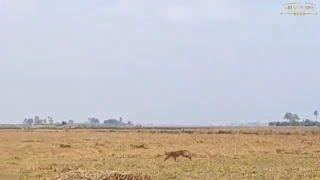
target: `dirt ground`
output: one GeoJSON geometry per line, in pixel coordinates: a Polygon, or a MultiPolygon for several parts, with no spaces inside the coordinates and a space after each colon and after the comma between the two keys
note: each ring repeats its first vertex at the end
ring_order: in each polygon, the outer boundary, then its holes
{"type": "Polygon", "coordinates": [[[65,173],[72,171],[102,171],[106,170],[135,173],[141,173],[149,176],[153,179],[320,179],[320,130],[316,128],[248,128],[244,129],[234,128],[227,128],[223,129],[175,130],[171,131],[159,130],[132,130],[128,131],[112,130],[35,130],[31,131],[19,130],[0,130],[0,179],[53,179],[65,173]],[[164,162],[164,151],[189,150],[193,157],[192,161],[180,157],[176,163],[172,158],[164,162]]]}

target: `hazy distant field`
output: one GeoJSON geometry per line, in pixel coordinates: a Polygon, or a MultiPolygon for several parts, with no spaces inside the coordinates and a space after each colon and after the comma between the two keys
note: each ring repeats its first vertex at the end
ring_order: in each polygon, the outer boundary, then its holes
{"type": "Polygon", "coordinates": [[[52,130],[37,130],[30,132],[19,130],[0,130],[0,179],[53,179],[65,173],[80,170],[87,171],[112,170],[124,172],[141,173],[149,176],[153,179],[320,179],[320,129],[314,128],[279,128],[275,129],[269,128],[217,128],[213,129],[173,130],[130,130],[126,131],[114,130],[62,130],[58,131],[52,130]],[[164,163],[164,152],[183,149],[191,151],[193,155],[193,162],[179,157],[178,163],[171,159],[164,163]],[[146,149],[133,146],[145,144],[146,149]]]}

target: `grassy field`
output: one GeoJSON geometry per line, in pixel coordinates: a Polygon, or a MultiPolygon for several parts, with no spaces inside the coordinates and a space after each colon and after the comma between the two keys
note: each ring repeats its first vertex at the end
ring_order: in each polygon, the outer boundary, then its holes
{"type": "Polygon", "coordinates": [[[54,179],[65,173],[72,171],[93,171],[106,170],[123,172],[142,173],[149,176],[153,179],[320,179],[320,129],[314,128],[214,128],[210,129],[170,130],[159,130],[155,129],[141,130],[37,130],[30,131],[16,130],[0,130],[0,179],[54,179]],[[177,163],[172,159],[165,162],[164,151],[189,150],[193,156],[193,161],[179,157],[177,163]],[[137,148],[142,144],[147,148],[137,148]]]}

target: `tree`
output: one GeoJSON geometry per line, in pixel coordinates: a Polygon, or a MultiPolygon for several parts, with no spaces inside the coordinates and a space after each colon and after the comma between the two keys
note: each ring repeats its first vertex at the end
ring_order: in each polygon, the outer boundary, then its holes
{"type": "Polygon", "coordinates": [[[39,116],[35,116],[34,120],[34,124],[41,124],[41,121],[39,116]]]}
{"type": "Polygon", "coordinates": [[[53,124],[53,118],[49,116],[48,115],[48,120],[49,124],[53,124]]]}
{"type": "Polygon", "coordinates": [[[315,116],[316,122],[319,115],[319,113],[316,109],[316,111],[314,111],[313,115],[315,116]]]}
{"type": "Polygon", "coordinates": [[[300,117],[296,114],[293,115],[293,120],[294,122],[300,120],[300,117]]]}
{"type": "Polygon", "coordinates": [[[25,118],[23,123],[27,125],[32,125],[34,122],[32,118],[27,119],[29,118],[25,118]]]}
{"type": "Polygon", "coordinates": [[[92,118],[88,118],[89,123],[92,124],[99,124],[100,122],[98,118],[93,118],[95,117],[92,118]]]}
{"type": "Polygon", "coordinates": [[[297,121],[301,118],[296,114],[293,114],[289,112],[287,112],[284,117],[283,119],[290,120],[288,121],[292,123],[297,121]]]}
{"type": "Polygon", "coordinates": [[[293,114],[289,112],[287,112],[284,117],[283,119],[285,119],[291,121],[293,116],[293,114]]]}

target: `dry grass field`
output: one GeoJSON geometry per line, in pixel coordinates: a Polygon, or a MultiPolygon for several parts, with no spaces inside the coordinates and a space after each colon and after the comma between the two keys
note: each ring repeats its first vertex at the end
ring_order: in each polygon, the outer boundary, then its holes
{"type": "Polygon", "coordinates": [[[57,179],[67,173],[79,171],[86,172],[113,171],[147,175],[154,179],[320,179],[320,131],[316,128],[216,128],[211,129],[171,130],[67,130],[35,130],[31,131],[15,130],[0,130],[0,179],[57,179]],[[164,162],[164,151],[190,150],[193,157],[192,161],[180,157],[176,163],[172,158],[164,162]]]}

